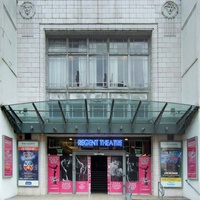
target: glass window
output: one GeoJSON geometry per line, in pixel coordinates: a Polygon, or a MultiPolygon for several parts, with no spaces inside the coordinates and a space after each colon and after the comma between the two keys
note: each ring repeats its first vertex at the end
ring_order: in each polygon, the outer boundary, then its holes
{"type": "Polygon", "coordinates": [[[127,40],[111,40],[109,45],[109,49],[110,53],[127,53],[127,47],[128,45],[127,40]]]}
{"type": "Polygon", "coordinates": [[[125,56],[110,56],[109,59],[109,68],[110,72],[109,76],[110,86],[113,87],[126,87],[127,85],[127,76],[128,78],[127,69],[127,63],[128,65],[127,58],[129,57],[125,56]]]}
{"type": "Polygon", "coordinates": [[[105,40],[99,39],[94,39],[96,40],[91,39],[89,43],[89,51],[90,53],[94,53],[103,54],[107,52],[107,44],[105,40]]]}
{"type": "Polygon", "coordinates": [[[149,86],[149,82],[148,61],[148,56],[130,56],[130,60],[131,64],[130,69],[131,86],[135,88],[145,88],[149,86]]]}
{"type": "Polygon", "coordinates": [[[75,52],[73,53],[78,52],[86,52],[87,50],[87,46],[86,39],[80,39],[74,40],[70,39],[69,42],[69,47],[68,51],[71,52],[75,52]]]}
{"type": "Polygon", "coordinates": [[[107,87],[107,61],[105,56],[90,56],[89,59],[90,78],[89,79],[90,85],[100,87],[107,87]]]}
{"type": "Polygon", "coordinates": [[[49,42],[48,47],[49,45],[48,52],[52,52],[56,53],[61,52],[66,52],[66,40],[64,39],[60,40],[62,39],[50,39],[49,42]]]}
{"type": "Polygon", "coordinates": [[[130,53],[146,54],[148,54],[148,42],[144,40],[130,40],[130,53]]]}
{"type": "Polygon", "coordinates": [[[66,87],[67,82],[66,81],[66,56],[62,55],[50,55],[49,58],[49,78],[48,76],[49,84],[48,82],[49,87],[58,88],[62,87],[66,87]]]}
{"type": "Polygon", "coordinates": [[[86,56],[74,56],[70,55],[68,58],[69,64],[69,86],[72,87],[81,87],[86,86],[86,56]]]}
{"type": "Polygon", "coordinates": [[[99,38],[99,39],[90,38],[76,39],[67,38],[65,39],[49,39],[48,46],[48,58],[49,63],[48,68],[48,86],[51,88],[76,87],[92,88],[96,87],[100,88],[116,88],[125,87],[133,89],[149,88],[149,48],[148,41],[144,39],[142,40],[137,40],[133,38],[121,39],[113,39],[109,38],[103,39],[99,38]]]}

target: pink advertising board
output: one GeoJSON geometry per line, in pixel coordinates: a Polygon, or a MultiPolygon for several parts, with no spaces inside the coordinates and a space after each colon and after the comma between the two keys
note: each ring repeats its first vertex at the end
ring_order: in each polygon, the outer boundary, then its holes
{"type": "Polygon", "coordinates": [[[139,164],[138,162],[139,166],[139,191],[137,191],[141,194],[151,194],[151,158],[147,156],[142,156],[140,157],[139,158],[139,164]]]}
{"type": "Polygon", "coordinates": [[[51,193],[56,193],[60,192],[60,186],[59,182],[60,172],[60,157],[56,155],[50,155],[52,156],[48,156],[48,192],[51,193]]]}
{"type": "Polygon", "coordinates": [[[198,148],[197,141],[197,137],[194,137],[187,140],[187,170],[188,178],[191,179],[197,179],[198,177],[198,173],[197,154],[198,151],[197,146],[198,148]]]}
{"type": "Polygon", "coordinates": [[[9,137],[5,136],[3,136],[3,177],[12,177],[13,175],[13,139],[9,137]]]}
{"type": "Polygon", "coordinates": [[[51,193],[60,193],[58,192],[65,193],[72,193],[72,179],[71,175],[72,171],[71,170],[71,160],[69,156],[64,156],[50,155],[48,158],[48,192],[51,193]]]}

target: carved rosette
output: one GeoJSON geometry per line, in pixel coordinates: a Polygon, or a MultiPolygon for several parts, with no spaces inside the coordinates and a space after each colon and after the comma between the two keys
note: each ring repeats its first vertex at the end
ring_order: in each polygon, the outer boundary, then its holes
{"type": "Polygon", "coordinates": [[[35,9],[34,5],[30,2],[25,2],[20,6],[20,10],[19,11],[21,16],[25,19],[29,19],[33,18],[33,17],[35,14],[35,9]]]}
{"type": "Polygon", "coordinates": [[[163,16],[164,16],[169,19],[175,18],[175,17],[178,13],[178,8],[177,4],[176,4],[172,1],[167,1],[162,7],[162,12],[163,16]]]}

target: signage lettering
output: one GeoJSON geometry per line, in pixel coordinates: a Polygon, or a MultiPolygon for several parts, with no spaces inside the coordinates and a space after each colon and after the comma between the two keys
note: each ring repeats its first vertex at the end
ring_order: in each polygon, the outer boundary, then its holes
{"type": "Polygon", "coordinates": [[[97,146],[106,147],[122,147],[123,145],[123,140],[121,139],[79,139],[77,140],[77,144],[78,146],[87,147],[93,147],[97,146]]]}

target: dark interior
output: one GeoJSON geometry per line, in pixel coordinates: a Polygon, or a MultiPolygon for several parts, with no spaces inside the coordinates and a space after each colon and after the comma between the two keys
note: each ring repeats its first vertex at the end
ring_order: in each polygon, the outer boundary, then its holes
{"type": "Polygon", "coordinates": [[[91,192],[94,193],[107,193],[107,156],[91,156],[91,192]]]}

